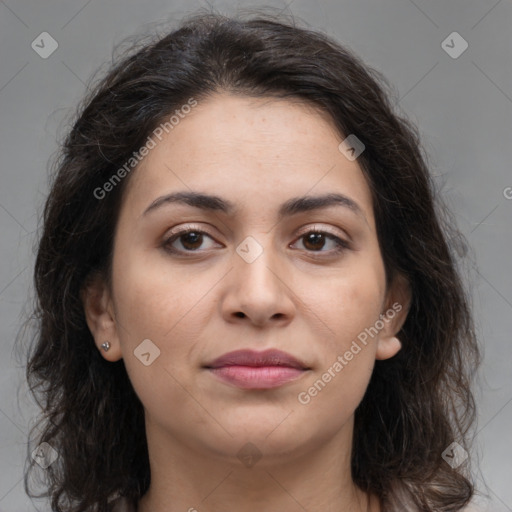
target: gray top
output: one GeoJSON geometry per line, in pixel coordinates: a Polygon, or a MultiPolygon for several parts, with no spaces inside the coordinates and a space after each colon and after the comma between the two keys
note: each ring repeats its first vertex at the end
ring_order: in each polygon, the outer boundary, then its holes
{"type": "MultiPolygon", "coordinates": [[[[406,494],[403,490],[397,490],[394,495],[394,499],[391,505],[394,511],[399,512],[412,512],[413,510],[411,503],[406,494]]],[[[137,506],[135,502],[125,497],[120,497],[111,502],[111,512],[137,512],[137,506]]],[[[478,512],[478,509],[469,505],[462,510],[465,512],[478,512]]]]}

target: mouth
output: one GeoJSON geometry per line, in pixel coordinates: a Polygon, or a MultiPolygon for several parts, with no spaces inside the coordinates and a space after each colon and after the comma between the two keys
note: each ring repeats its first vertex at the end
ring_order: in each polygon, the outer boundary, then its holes
{"type": "Polygon", "coordinates": [[[261,352],[246,350],[241,350],[227,353],[204,366],[213,376],[228,384],[244,389],[266,389],[278,387],[302,377],[310,368],[299,360],[287,353],[273,349],[261,352]]]}

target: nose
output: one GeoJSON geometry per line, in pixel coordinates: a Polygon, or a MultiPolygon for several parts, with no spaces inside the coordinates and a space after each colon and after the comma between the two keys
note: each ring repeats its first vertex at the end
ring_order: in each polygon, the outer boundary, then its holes
{"type": "Polygon", "coordinates": [[[290,272],[281,256],[272,252],[272,248],[266,247],[260,242],[262,251],[256,259],[245,258],[235,251],[233,255],[233,267],[226,277],[225,284],[225,290],[221,307],[224,319],[229,322],[247,322],[259,327],[276,323],[280,325],[288,324],[292,320],[295,310],[294,293],[290,286],[290,272]]]}

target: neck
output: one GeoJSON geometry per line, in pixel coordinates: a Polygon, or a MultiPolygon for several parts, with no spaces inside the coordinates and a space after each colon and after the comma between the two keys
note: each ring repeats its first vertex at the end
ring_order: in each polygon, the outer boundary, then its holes
{"type": "Polygon", "coordinates": [[[209,453],[169,439],[169,434],[147,424],[147,434],[151,473],[151,483],[147,493],[139,501],[137,512],[210,512],[228,509],[240,512],[274,512],[281,509],[290,512],[318,511],[353,512],[381,512],[378,499],[363,492],[352,481],[350,467],[351,443],[352,427],[342,430],[330,441],[307,448],[295,456],[266,454],[252,466],[244,465],[235,455],[227,456],[213,451],[209,453]]]}

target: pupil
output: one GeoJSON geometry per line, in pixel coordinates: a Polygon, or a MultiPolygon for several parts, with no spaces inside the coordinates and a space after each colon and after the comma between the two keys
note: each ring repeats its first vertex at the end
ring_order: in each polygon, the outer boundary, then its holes
{"type": "Polygon", "coordinates": [[[323,239],[324,235],[320,233],[310,233],[306,238],[307,245],[308,244],[312,243],[315,249],[316,248],[322,248],[323,244],[323,239]]]}
{"type": "Polygon", "coordinates": [[[195,246],[191,248],[195,249],[201,245],[201,239],[202,235],[199,233],[194,232],[190,232],[185,235],[184,236],[185,241],[184,246],[187,247],[187,245],[192,245],[195,246]]]}

